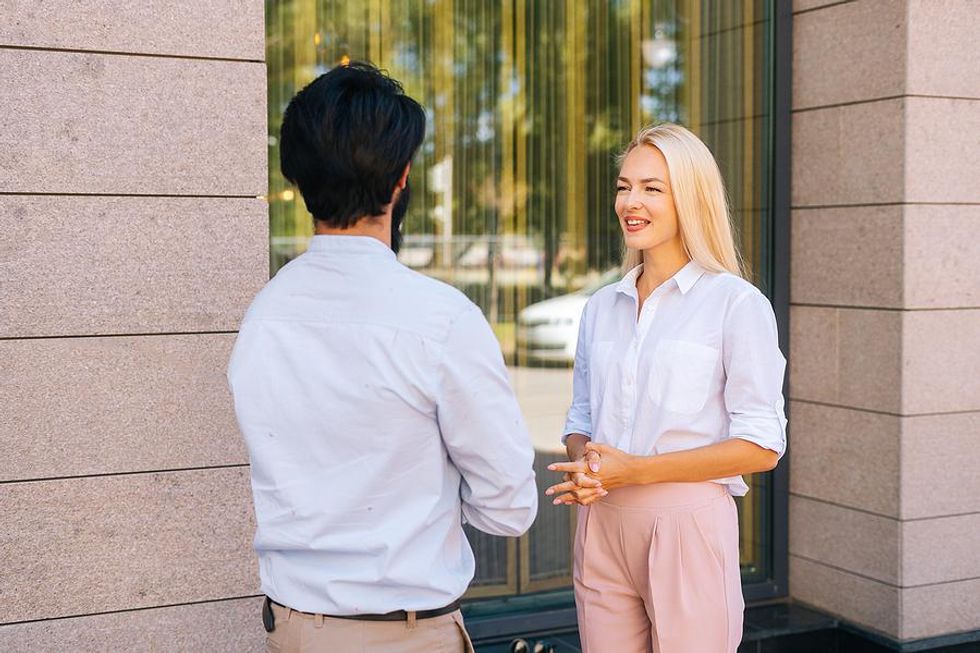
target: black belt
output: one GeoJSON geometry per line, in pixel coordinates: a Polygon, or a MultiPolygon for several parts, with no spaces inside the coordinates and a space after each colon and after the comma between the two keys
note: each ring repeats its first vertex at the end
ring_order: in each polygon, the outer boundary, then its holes
{"type": "MultiPolygon", "coordinates": [[[[409,617],[409,612],[404,610],[398,610],[389,613],[379,614],[335,615],[323,614],[322,617],[341,619],[371,621],[407,621],[409,617]]],[[[460,601],[454,601],[448,605],[437,609],[415,611],[415,619],[422,620],[445,615],[460,609],[460,601]]],[[[285,609],[291,609],[267,597],[267,602],[285,609]]],[[[309,613],[293,609],[294,612],[315,617],[317,613],[309,613]]]]}

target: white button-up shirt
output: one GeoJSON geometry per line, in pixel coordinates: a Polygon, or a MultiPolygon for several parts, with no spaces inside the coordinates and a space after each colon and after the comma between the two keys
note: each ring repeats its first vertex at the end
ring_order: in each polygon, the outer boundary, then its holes
{"type": "MultiPolygon", "coordinates": [[[[578,433],[635,455],[654,455],[706,446],[731,438],[742,438],[783,455],[786,446],[783,389],[785,359],[778,348],[777,327],[770,302],[757,288],[735,275],[709,273],[692,261],[648,296],[637,319],[639,301],[635,282],[643,266],[634,267],[620,282],[594,293],[583,312],[574,367],[573,402],[567,416],[564,434],[578,433]]],[[[740,476],[715,480],[739,497],[749,490],[740,476]]]]}
{"type": "Polygon", "coordinates": [[[456,289],[405,268],[384,243],[370,237],[314,236],[307,252],[285,266],[256,297],[241,326],[228,371],[238,421],[249,451],[257,528],[254,544],[259,560],[262,592],[278,602],[301,611],[339,615],[439,608],[462,596],[474,574],[474,555],[462,529],[463,519],[484,532],[512,537],[523,533],[533,521],[537,506],[532,447],[495,337],[480,310],[456,289]]]}

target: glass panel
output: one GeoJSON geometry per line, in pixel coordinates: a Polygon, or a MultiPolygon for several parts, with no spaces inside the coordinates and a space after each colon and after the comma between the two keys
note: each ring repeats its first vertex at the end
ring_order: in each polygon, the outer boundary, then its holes
{"type": "MultiPolygon", "coordinates": [[[[641,125],[658,120],[678,120],[695,130],[714,151],[726,181],[744,256],[757,284],[770,288],[771,62],[772,0],[538,0],[371,0],[355,3],[338,0],[266,0],[269,77],[271,272],[304,250],[313,227],[300,199],[279,175],[276,133],[291,95],[319,74],[352,59],[367,59],[388,70],[428,111],[428,134],[411,171],[413,194],[399,259],[408,266],[457,286],[482,308],[501,342],[537,451],[536,467],[542,489],[555,480],[544,466],[565,456],[558,439],[571,393],[571,366],[580,311],[591,292],[616,279],[622,243],[613,209],[616,154],[641,125]]],[[[509,541],[466,530],[477,552],[477,575],[470,598],[504,597],[569,587],[574,513],[544,503],[528,536],[509,541]]],[[[765,579],[771,568],[769,534],[771,494],[769,474],[748,478],[752,491],[740,505],[744,581],[765,579]]],[[[539,601],[553,601],[553,592],[539,594],[539,601]]]]}
{"type": "MultiPolygon", "coordinates": [[[[752,280],[766,292],[771,288],[772,226],[769,200],[771,172],[771,55],[773,22],[770,3],[759,0],[744,0],[740,2],[699,2],[698,10],[691,13],[688,31],[690,70],[696,70],[699,84],[692,86],[685,122],[701,136],[714,153],[726,184],[741,251],[752,280]]],[[[746,478],[751,492],[736,501],[740,518],[740,545],[743,582],[765,580],[771,573],[771,474],[762,474],[746,478]]]]}

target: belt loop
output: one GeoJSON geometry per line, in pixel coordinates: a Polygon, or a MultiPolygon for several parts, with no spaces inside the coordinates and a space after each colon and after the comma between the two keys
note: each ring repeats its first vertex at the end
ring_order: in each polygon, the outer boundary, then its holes
{"type": "Polygon", "coordinates": [[[411,630],[416,628],[416,611],[407,611],[407,629],[411,630]]]}
{"type": "Polygon", "coordinates": [[[314,615],[314,624],[315,628],[322,628],[324,621],[324,615],[319,613],[314,615]]]}
{"type": "Polygon", "coordinates": [[[285,608],[286,612],[286,620],[288,623],[290,619],[293,612],[292,608],[287,607],[285,608]]]}

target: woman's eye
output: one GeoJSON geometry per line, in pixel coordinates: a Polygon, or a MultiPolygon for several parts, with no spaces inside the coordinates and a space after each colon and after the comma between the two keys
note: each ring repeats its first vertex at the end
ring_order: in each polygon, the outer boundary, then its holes
{"type": "Polygon", "coordinates": [[[617,186],[616,189],[617,192],[624,192],[629,190],[627,187],[623,186],[617,186]]]}
{"type": "Polygon", "coordinates": [[[646,192],[661,192],[659,188],[653,187],[647,187],[645,188],[646,192]]]}

